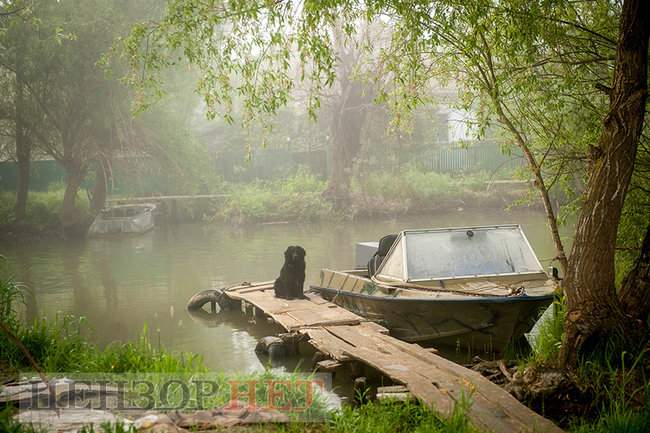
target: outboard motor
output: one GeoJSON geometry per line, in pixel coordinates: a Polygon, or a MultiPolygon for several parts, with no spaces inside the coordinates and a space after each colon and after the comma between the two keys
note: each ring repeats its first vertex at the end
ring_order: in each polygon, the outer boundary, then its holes
{"type": "Polygon", "coordinates": [[[380,239],[377,251],[375,253],[371,258],[368,263],[368,276],[371,277],[375,275],[386,255],[387,255],[398,236],[397,234],[390,234],[380,239]]]}

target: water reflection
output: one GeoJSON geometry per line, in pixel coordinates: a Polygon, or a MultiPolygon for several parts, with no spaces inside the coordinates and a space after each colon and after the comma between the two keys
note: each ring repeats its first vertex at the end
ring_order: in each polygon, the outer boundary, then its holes
{"type": "MultiPolygon", "coordinates": [[[[4,251],[19,279],[29,284],[33,291],[27,302],[28,317],[53,316],[58,312],[86,316],[93,329],[92,336],[97,343],[104,344],[114,340],[130,340],[138,337],[146,324],[154,340],[173,350],[189,350],[203,355],[210,368],[226,371],[250,371],[264,369],[264,360],[260,361],[254,352],[257,339],[273,333],[268,323],[251,324],[239,313],[230,311],[224,319],[211,321],[209,327],[201,320],[191,320],[185,309],[187,300],[198,290],[246,281],[261,281],[275,279],[283,262],[283,252],[287,245],[302,245],[307,251],[307,283],[315,282],[321,267],[348,268],[354,264],[353,246],[356,241],[377,240],[383,235],[405,229],[475,224],[520,223],[543,264],[547,266],[554,252],[543,214],[533,212],[468,214],[462,211],[433,216],[397,217],[389,220],[310,224],[261,225],[237,229],[212,225],[184,225],[157,229],[141,236],[112,239],[93,239],[80,243],[45,243],[15,246],[4,251]]],[[[298,366],[301,360],[296,360],[288,369],[298,366]]]]}

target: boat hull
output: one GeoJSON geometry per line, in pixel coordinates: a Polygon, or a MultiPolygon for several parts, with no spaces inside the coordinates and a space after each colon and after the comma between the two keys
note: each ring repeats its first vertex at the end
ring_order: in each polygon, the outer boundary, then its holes
{"type": "Polygon", "coordinates": [[[88,235],[92,237],[108,236],[118,234],[140,234],[148,232],[154,228],[154,219],[153,215],[154,205],[126,205],[124,206],[118,206],[101,212],[96,217],[88,231],[88,235]],[[117,213],[117,216],[111,215],[111,213],[117,213]]]}
{"type": "Polygon", "coordinates": [[[357,314],[386,326],[394,337],[411,342],[433,341],[440,345],[452,345],[490,352],[501,352],[512,341],[517,339],[530,330],[540,312],[552,302],[553,295],[536,296],[488,297],[469,296],[460,298],[444,299],[427,297],[413,298],[375,296],[323,287],[311,286],[325,298],[357,314]]]}

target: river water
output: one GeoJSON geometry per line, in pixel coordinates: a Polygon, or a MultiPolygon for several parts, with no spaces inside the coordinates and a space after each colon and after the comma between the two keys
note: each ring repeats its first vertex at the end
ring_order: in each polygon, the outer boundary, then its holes
{"type": "Polygon", "coordinates": [[[144,235],[111,239],[92,239],[79,242],[45,242],[1,247],[0,252],[8,258],[16,278],[29,286],[26,313],[28,319],[68,314],[86,317],[92,340],[101,345],[116,340],[126,341],[137,338],[146,326],[153,342],[172,350],[190,351],[201,354],[209,368],[229,372],[262,370],[264,365],[253,352],[257,339],[267,334],[265,325],[250,326],[245,318],[233,313],[214,327],[207,327],[193,320],[184,309],[187,301],[196,291],[247,281],[274,280],[282,266],[284,249],[289,245],[300,244],[307,250],[307,283],[315,282],[322,267],[341,269],[354,266],[354,242],[378,240],[381,236],[404,229],[504,223],[520,223],[543,265],[548,266],[553,255],[553,247],[543,214],[531,211],[471,213],[456,211],[433,216],[402,216],[385,220],[306,224],[255,225],[239,228],[209,224],[191,224],[158,228],[144,235]]]}

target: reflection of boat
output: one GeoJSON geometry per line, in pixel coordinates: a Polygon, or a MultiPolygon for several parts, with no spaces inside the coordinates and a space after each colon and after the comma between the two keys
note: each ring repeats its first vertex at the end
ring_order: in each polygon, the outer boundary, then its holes
{"type": "Polygon", "coordinates": [[[96,217],[89,229],[89,235],[92,236],[123,233],[132,233],[134,234],[143,233],[153,229],[154,225],[153,212],[156,206],[152,204],[137,204],[135,205],[124,205],[116,206],[102,210],[96,217]]]}
{"type": "Polygon", "coordinates": [[[552,301],[556,282],[548,278],[518,224],[497,226],[403,231],[382,250],[382,242],[368,267],[372,269],[379,255],[379,265],[371,277],[368,270],[341,271],[321,270],[320,283],[311,287],[326,298],[358,314],[386,325],[395,337],[408,341],[436,340],[437,344],[460,344],[490,351],[501,351],[511,341],[529,331],[539,312],[552,301]]]}

